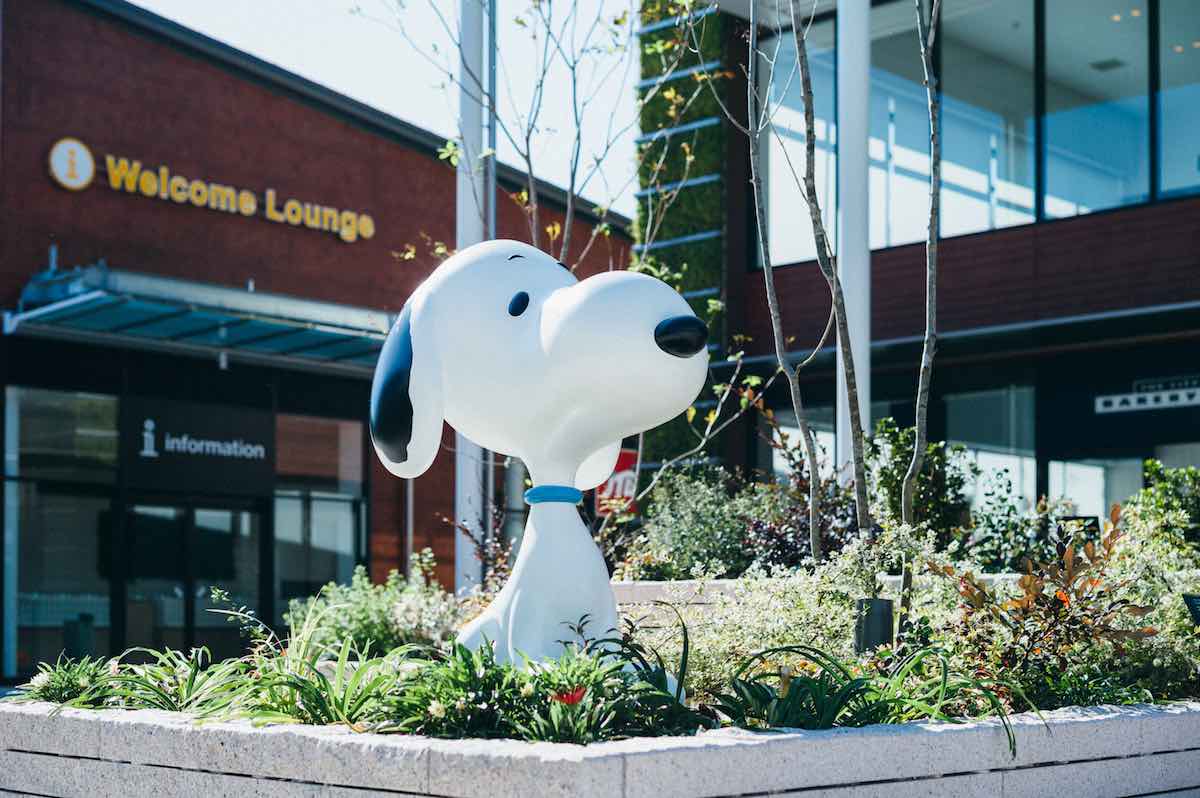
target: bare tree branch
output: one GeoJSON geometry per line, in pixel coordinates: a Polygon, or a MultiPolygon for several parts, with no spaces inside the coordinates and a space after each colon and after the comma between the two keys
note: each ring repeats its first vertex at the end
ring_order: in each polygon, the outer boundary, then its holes
{"type": "MultiPolygon", "coordinates": [[[[910,525],[915,523],[914,502],[917,480],[923,466],[927,441],[928,406],[937,340],[936,323],[936,297],[940,227],[941,155],[940,118],[940,96],[933,60],[933,46],[938,25],[939,0],[933,0],[929,21],[925,21],[922,0],[915,0],[918,38],[926,92],[930,138],[929,216],[926,249],[926,321],[915,407],[914,449],[902,486],[902,522],[910,525]]],[[[902,580],[900,622],[902,631],[908,627],[908,615],[910,611],[914,563],[906,559],[902,580]]]]}

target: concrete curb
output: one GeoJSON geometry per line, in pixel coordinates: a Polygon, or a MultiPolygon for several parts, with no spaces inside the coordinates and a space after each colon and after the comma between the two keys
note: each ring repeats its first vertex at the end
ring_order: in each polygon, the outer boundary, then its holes
{"type": "Polygon", "coordinates": [[[765,794],[843,797],[929,795],[1025,796],[1051,794],[1124,796],[1171,790],[1200,790],[1200,701],[1157,706],[1075,708],[1013,718],[1019,753],[1011,759],[1000,723],[994,719],[961,724],[923,723],[810,732],[760,733],[729,729],[685,738],[641,738],[586,746],[494,740],[448,740],[355,733],[336,727],[284,726],[256,728],[246,722],[195,723],[184,716],[155,711],[68,710],[52,715],[48,704],[0,704],[0,791],[58,796],[165,796],[239,794],[269,796],[391,794],[425,796],[558,796],[646,798],[717,798],[765,794]]]}

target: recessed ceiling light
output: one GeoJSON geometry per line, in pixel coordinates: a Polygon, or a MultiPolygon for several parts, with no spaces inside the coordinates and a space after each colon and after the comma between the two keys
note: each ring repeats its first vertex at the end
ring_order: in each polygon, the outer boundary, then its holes
{"type": "Polygon", "coordinates": [[[1197,40],[1192,42],[1192,47],[1196,49],[1200,49],[1200,40],[1197,40]]]}
{"type": "Polygon", "coordinates": [[[1110,19],[1114,22],[1120,22],[1121,20],[1121,15],[1119,14],[1113,14],[1110,19]]]}
{"type": "Polygon", "coordinates": [[[1140,8],[1133,8],[1130,12],[1130,17],[1140,17],[1142,12],[1140,8]]]}
{"type": "Polygon", "coordinates": [[[1177,53],[1181,53],[1184,52],[1184,48],[1182,44],[1174,45],[1172,49],[1177,53]]]}

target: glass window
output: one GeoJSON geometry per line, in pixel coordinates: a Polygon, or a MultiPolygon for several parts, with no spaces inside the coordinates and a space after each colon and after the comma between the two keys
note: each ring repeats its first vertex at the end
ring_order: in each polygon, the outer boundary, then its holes
{"type": "Polygon", "coordinates": [[[361,494],[363,479],[363,424],[359,421],[307,416],[280,414],[276,417],[277,453],[276,467],[279,483],[283,485],[350,495],[361,494]]]}
{"type": "MultiPolygon", "coordinates": [[[[1035,161],[1034,127],[1035,111],[1034,45],[1035,26],[1032,0],[947,0],[942,4],[941,61],[943,99],[942,114],[942,235],[953,236],[1033,222],[1036,214],[1034,181],[1035,161]]],[[[909,41],[915,53],[915,38],[909,41]]]]}
{"type": "Polygon", "coordinates": [[[54,661],[63,651],[72,656],[110,654],[108,556],[107,537],[110,530],[110,497],[54,489],[37,483],[8,480],[5,485],[4,549],[6,553],[4,579],[4,677],[33,673],[39,661],[54,661]]]}
{"type": "Polygon", "coordinates": [[[1160,82],[1159,105],[1160,190],[1165,195],[1185,193],[1200,190],[1200,71],[1200,7],[1195,0],[1160,0],[1160,82]]]}
{"type": "MultiPolygon", "coordinates": [[[[809,211],[800,186],[806,171],[804,103],[794,39],[789,32],[763,47],[773,54],[776,41],[779,47],[769,96],[773,114],[774,130],[763,139],[761,150],[767,202],[767,225],[773,260],[778,264],[815,260],[816,251],[809,211]]],[[[818,197],[827,231],[832,238],[835,232],[836,206],[836,166],[834,25],[832,19],[812,25],[806,40],[813,86],[815,143],[814,171],[818,197]]]]}
{"type": "MultiPolygon", "coordinates": [[[[808,422],[816,444],[818,460],[826,469],[831,461],[835,444],[835,419],[833,407],[829,405],[818,405],[805,408],[808,415],[808,422]]],[[[759,468],[764,472],[768,471],[778,478],[786,478],[788,471],[787,462],[778,449],[763,440],[760,446],[759,468]]],[[[774,408],[775,418],[781,432],[786,435],[789,447],[803,447],[794,413],[789,406],[774,408]]],[[[769,433],[769,429],[764,423],[761,431],[764,436],[769,433]]]]}
{"type": "Polygon", "coordinates": [[[1076,515],[1107,519],[1109,508],[1116,503],[1122,503],[1143,487],[1141,459],[1136,458],[1092,459],[1073,461],[1049,461],[1049,492],[1052,499],[1068,499],[1076,515]]]}
{"type": "Polygon", "coordinates": [[[1015,492],[1024,503],[1024,509],[1031,508],[1036,500],[1036,459],[1034,445],[1034,388],[1029,386],[1010,386],[1002,388],[948,395],[944,397],[946,419],[947,441],[965,446],[969,456],[981,470],[978,481],[968,489],[973,505],[982,500],[987,482],[999,471],[1007,470],[1015,492]]]}
{"type": "Polygon", "coordinates": [[[39,478],[72,481],[115,483],[118,457],[118,400],[112,396],[11,386],[6,389],[5,448],[5,474],[10,477],[39,478]]]}
{"type": "Polygon", "coordinates": [[[871,11],[871,58],[868,155],[869,159],[869,200],[870,248],[875,249],[926,240],[929,212],[929,130],[927,105],[912,3],[896,2],[873,7],[871,11]]]}
{"type": "Polygon", "coordinates": [[[190,543],[192,551],[190,569],[195,593],[194,619],[196,644],[208,646],[215,659],[239,656],[245,651],[238,626],[229,622],[227,616],[208,610],[229,608],[213,604],[210,590],[217,586],[225,591],[235,606],[257,607],[259,603],[259,580],[260,518],[258,513],[238,510],[196,508],[194,512],[194,533],[190,543]]]}
{"type": "Polygon", "coordinates": [[[347,497],[315,495],[310,493],[282,494],[275,497],[275,516],[276,534],[275,553],[277,622],[281,622],[290,600],[313,595],[329,582],[348,583],[355,567],[363,558],[365,527],[361,501],[347,497]]]}
{"type": "Polygon", "coordinates": [[[1045,44],[1046,61],[1045,176],[1045,213],[1048,218],[1066,217],[1143,201],[1149,198],[1149,173],[1148,37],[1147,16],[1143,0],[1118,3],[1111,0],[1055,0],[1046,3],[1045,44]]]}
{"type": "Polygon", "coordinates": [[[361,421],[281,414],[277,418],[277,491],[275,499],[275,601],[279,623],[291,599],[312,595],[329,582],[348,582],[356,564],[362,561],[365,548],[365,517],[363,511],[363,453],[364,427],[361,421]]]}

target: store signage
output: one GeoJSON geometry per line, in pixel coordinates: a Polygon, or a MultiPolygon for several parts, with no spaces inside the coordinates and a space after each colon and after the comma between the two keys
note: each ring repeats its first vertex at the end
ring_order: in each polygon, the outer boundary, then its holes
{"type": "Polygon", "coordinates": [[[627,512],[636,512],[635,498],[637,490],[637,465],[638,453],[636,449],[621,449],[617,461],[614,472],[605,483],[595,490],[595,511],[597,516],[606,516],[614,513],[627,512]]]}
{"type": "Polygon", "coordinates": [[[263,495],[272,492],[275,469],[275,448],[273,414],[251,409],[131,397],[121,400],[122,465],[130,488],[166,491],[263,495]]]}
{"type": "MultiPolygon", "coordinates": [[[[375,235],[375,221],[368,214],[280,196],[274,188],[266,188],[262,193],[228,184],[176,174],[166,165],[150,165],[123,155],[105,154],[103,164],[107,186],[112,190],[146,198],[192,206],[216,212],[249,217],[260,216],[271,222],[332,233],[348,243],[371,238],[375,235]]],[[[97,164],[89,148],[76,138],[62,138],[52,146],[49,157],[49,172],[58,185],[73,191],[83,190],[93,182],[97,164]]]]}
{"type": "Polygon", "coordinates": [[[1103,414],[1200,406],[1200,376],[1185,376],[1180,377],[1139,380],[1133,384],[1134,391],[1129,393],[1101,395],[1095,397],[1094,413],[1103,414]]]}

